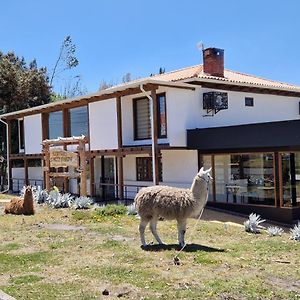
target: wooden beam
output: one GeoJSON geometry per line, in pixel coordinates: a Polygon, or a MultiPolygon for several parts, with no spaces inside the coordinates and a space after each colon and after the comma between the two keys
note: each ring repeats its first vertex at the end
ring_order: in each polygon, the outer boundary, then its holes
{"type": "Polygon", "coordinates": [[[45,157],[44,155],[45,169],[45,187],[48,192],[49,192],[51,187],[50,186],[50,156],[49,145],[44,145],[44,151],[45,157]]]}
{"type": "Polygon", "coordinates": [[[159,165],[159,158],[158,141],[158,112],[157,101],[156,90],[154,89],[152,90],[151,91],[151,96],[153,103],[153,120],[154,132],[154,136],[152,137],[154,145],[155,150],[154,153],[154,157],[152,157],[152,161],[154,167],[155,165],[154,183],[155,185],[159,185],[159,172],[160,174],[159,165]]]}
{"type": "Polygon", "coordinates": [[[80,196],[87,196],[87,172],[86,163],[85,146],[85,142],[83,141],[79,141],[78,152],[79,152],[80,162],[80,167],[81,171],[80,176],[80,196]]]}
{"type": "Polygon", "coordinates": [[[78,174],[71,174],[67,172],[55,172],[53,173],[49,173],[49,176],[52,177],[70,178],[79,178],[81,176],[78,172],[78,174]]]}
{"type": "Polygon", "coordinates": [[[279,185],[280,187],[279,178],[279,156],[278,152],[274,152],[273,155],[273,162],[274,186],[274,197],[275,197],[274,201],[275,201],[274,205],[277,207],[281,206],[280,205],[280,190],[279,185]]]}
{"type": "Polygon", "coordinates": [[[95,196],[95,195],[94,191],[95,192],[94,188],[95,184],[95,166],[94,157],[90,157],[89,159],[90,167],[90,196],[95,196]]]}
{"type": "Polygon", "coordinates": [[[49,137],[49,114],[47,113],[42,113],[42,117],[41,115],[42,121],[42,140],[48,139],[49,137]]]}
{"type": "Polygon", "coordinates": [[[24,158],[24,167],[25,177],[24,175],[25,179],[25,185],[29,185],[28,172],[28,162],[26,158],[24,158]]]}
{"type": "MultiPolygon", "coordinates": [[[[63,108],[62,113],[63,111],[63,135],[65,138],[69,137],[70,133],[69,122],[69,111],[67,108],[63,108]]],[[[68,177],[64,177],[63,182],[64,188],[64,192],[69,192],[69,181],[68,177]]],[[[64,150],[67,151],[67,144],[64,144],[63,147],[64,150]]],[[[63,170],[67,172],[66,168],[63,170]]]]}

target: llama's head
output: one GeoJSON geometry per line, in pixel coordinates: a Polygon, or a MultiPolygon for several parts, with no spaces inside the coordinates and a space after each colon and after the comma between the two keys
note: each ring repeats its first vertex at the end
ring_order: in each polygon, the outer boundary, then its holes
{"type": "Polygon", "coordinates": [[[29,197],[27,196],[32,196],[32,187],[30,186],[26,186],[24,196],[27,197],[25,196],[29,197]]]}
{"type": "Polygon", "coordinates": [[[206,181],[208,183],[212,181],[213,179],[211,175],[210,176],[211,168],[205,171],[203,167],[199,170],[199,171],[197,175],[197,177],[202,179],[206,181]]]}

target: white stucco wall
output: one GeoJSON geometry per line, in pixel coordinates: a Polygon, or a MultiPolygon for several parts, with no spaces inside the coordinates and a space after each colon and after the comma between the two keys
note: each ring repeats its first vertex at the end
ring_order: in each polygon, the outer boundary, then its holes
{"type": "Polygon", "coordinates": [[[28,167],[28,178],[31,179],[43,179],[43,168],[41,167],[28,167]]]}
{"type": "Polygon", "coordinates": [[[116,99],[110,99],[108,100],[100,101],[89,104],[89,110],[90,132],[90,140],[91,150],[114,149],[118,148],[117,133],[117,126],[116,103],[116,99]]]}
{"type": "Polygon", "coordinates": [[[22,166],[21,168],[12,168],[12,178],[23,179],[25,179],[25,170],[22,166]]]}
{"type": "Polygon", "coordinates": [[[167,123],[168,137],[170,146],[186,146],[186,129],[192,129],[197,127],[202,102],[199,101],[200,95],[200,90],[198,87],[195,91],[178,89],[169,89],[166,94],[167,112],[167,123]]]}
{"type": "Polygon", "coordinates": [[[41,153],[42,151],[42,145],[41,147],[42,139],[42,127],[41,114],[37,114],[33,115],[24,117],[25,147],[25,153],[28,154],[34,154],[41,153]]]}
{"type": "MultiPolygon", "coordinates": [[[[199,112],[198,125],[199,128],[226,126],[244,124],[267,122],[300,119],[299,112],[299,104],[300,98],[281,96],[260,94],[240,92],[234,92],[228,91],[228,110],[222,110],[212,117],[203,117],[207,111],[202,109],[202,101],[203,97],[201,93],[201,111],[199,112]],[[254,100],[254,107],[249,107],[245,106],[245,97],[252,97],[254,100]]],[[[202,93],[212,91],[212,89],[206,89],[202,88],[202,93]]],[[[218,90],[222,92],[227,92],[225,91],[218,90]]],[[[213,91],[219,91],[214,89],[213,91]]]]}
{"type": "Polygon", "coordinates": [[[163,184],[166,185],[180,187],[189,188],[194,178],[198,171],[198,158],[196,150],[163,150],[162,153],[163,180],[163,184]]]}

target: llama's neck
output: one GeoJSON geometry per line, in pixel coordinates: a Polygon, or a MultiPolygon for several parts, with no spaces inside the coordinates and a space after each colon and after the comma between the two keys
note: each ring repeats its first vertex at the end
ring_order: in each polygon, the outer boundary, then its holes
{"type": "Polygon", "coordinates": [[[191,191],[193,195],[193,198],[198,202],[205,204],[207,198],[208,192],[208,184],[204,179],[195,177],[191,187],[191,191]]]}
{"type": "Polygon", "coordinates": [[[24,205],[31,205],[33,201],[33,197],[32,193],[25,193],[24,198],[24,205]]]}

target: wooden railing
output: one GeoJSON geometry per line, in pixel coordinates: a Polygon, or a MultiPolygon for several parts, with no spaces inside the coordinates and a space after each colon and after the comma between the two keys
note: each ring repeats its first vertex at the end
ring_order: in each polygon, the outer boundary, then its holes
{"type": "MultiPolygon", "coordinates": [[[[24,185],[25,186],[26,184],[25,179],[23,178],[11,178],[11,188],[13,192],[20,192],[24,185]]],[[[28,179],[29,184],[33,186],[41,186],[42,189],[44,185],[44,181],[41,179],[28,179]]]]}
{"type": "Polygon", "coordinates": [[[123,185],[123,197],[118,196],[119,188],[120,184],[102,183],[97,183],[99,184],[94,184],[93,189],[93,195],[98,199],[107,201],[119,199],[122,200],[133,200],[138,191],[145,186],[131,185],[123,185]]]}

